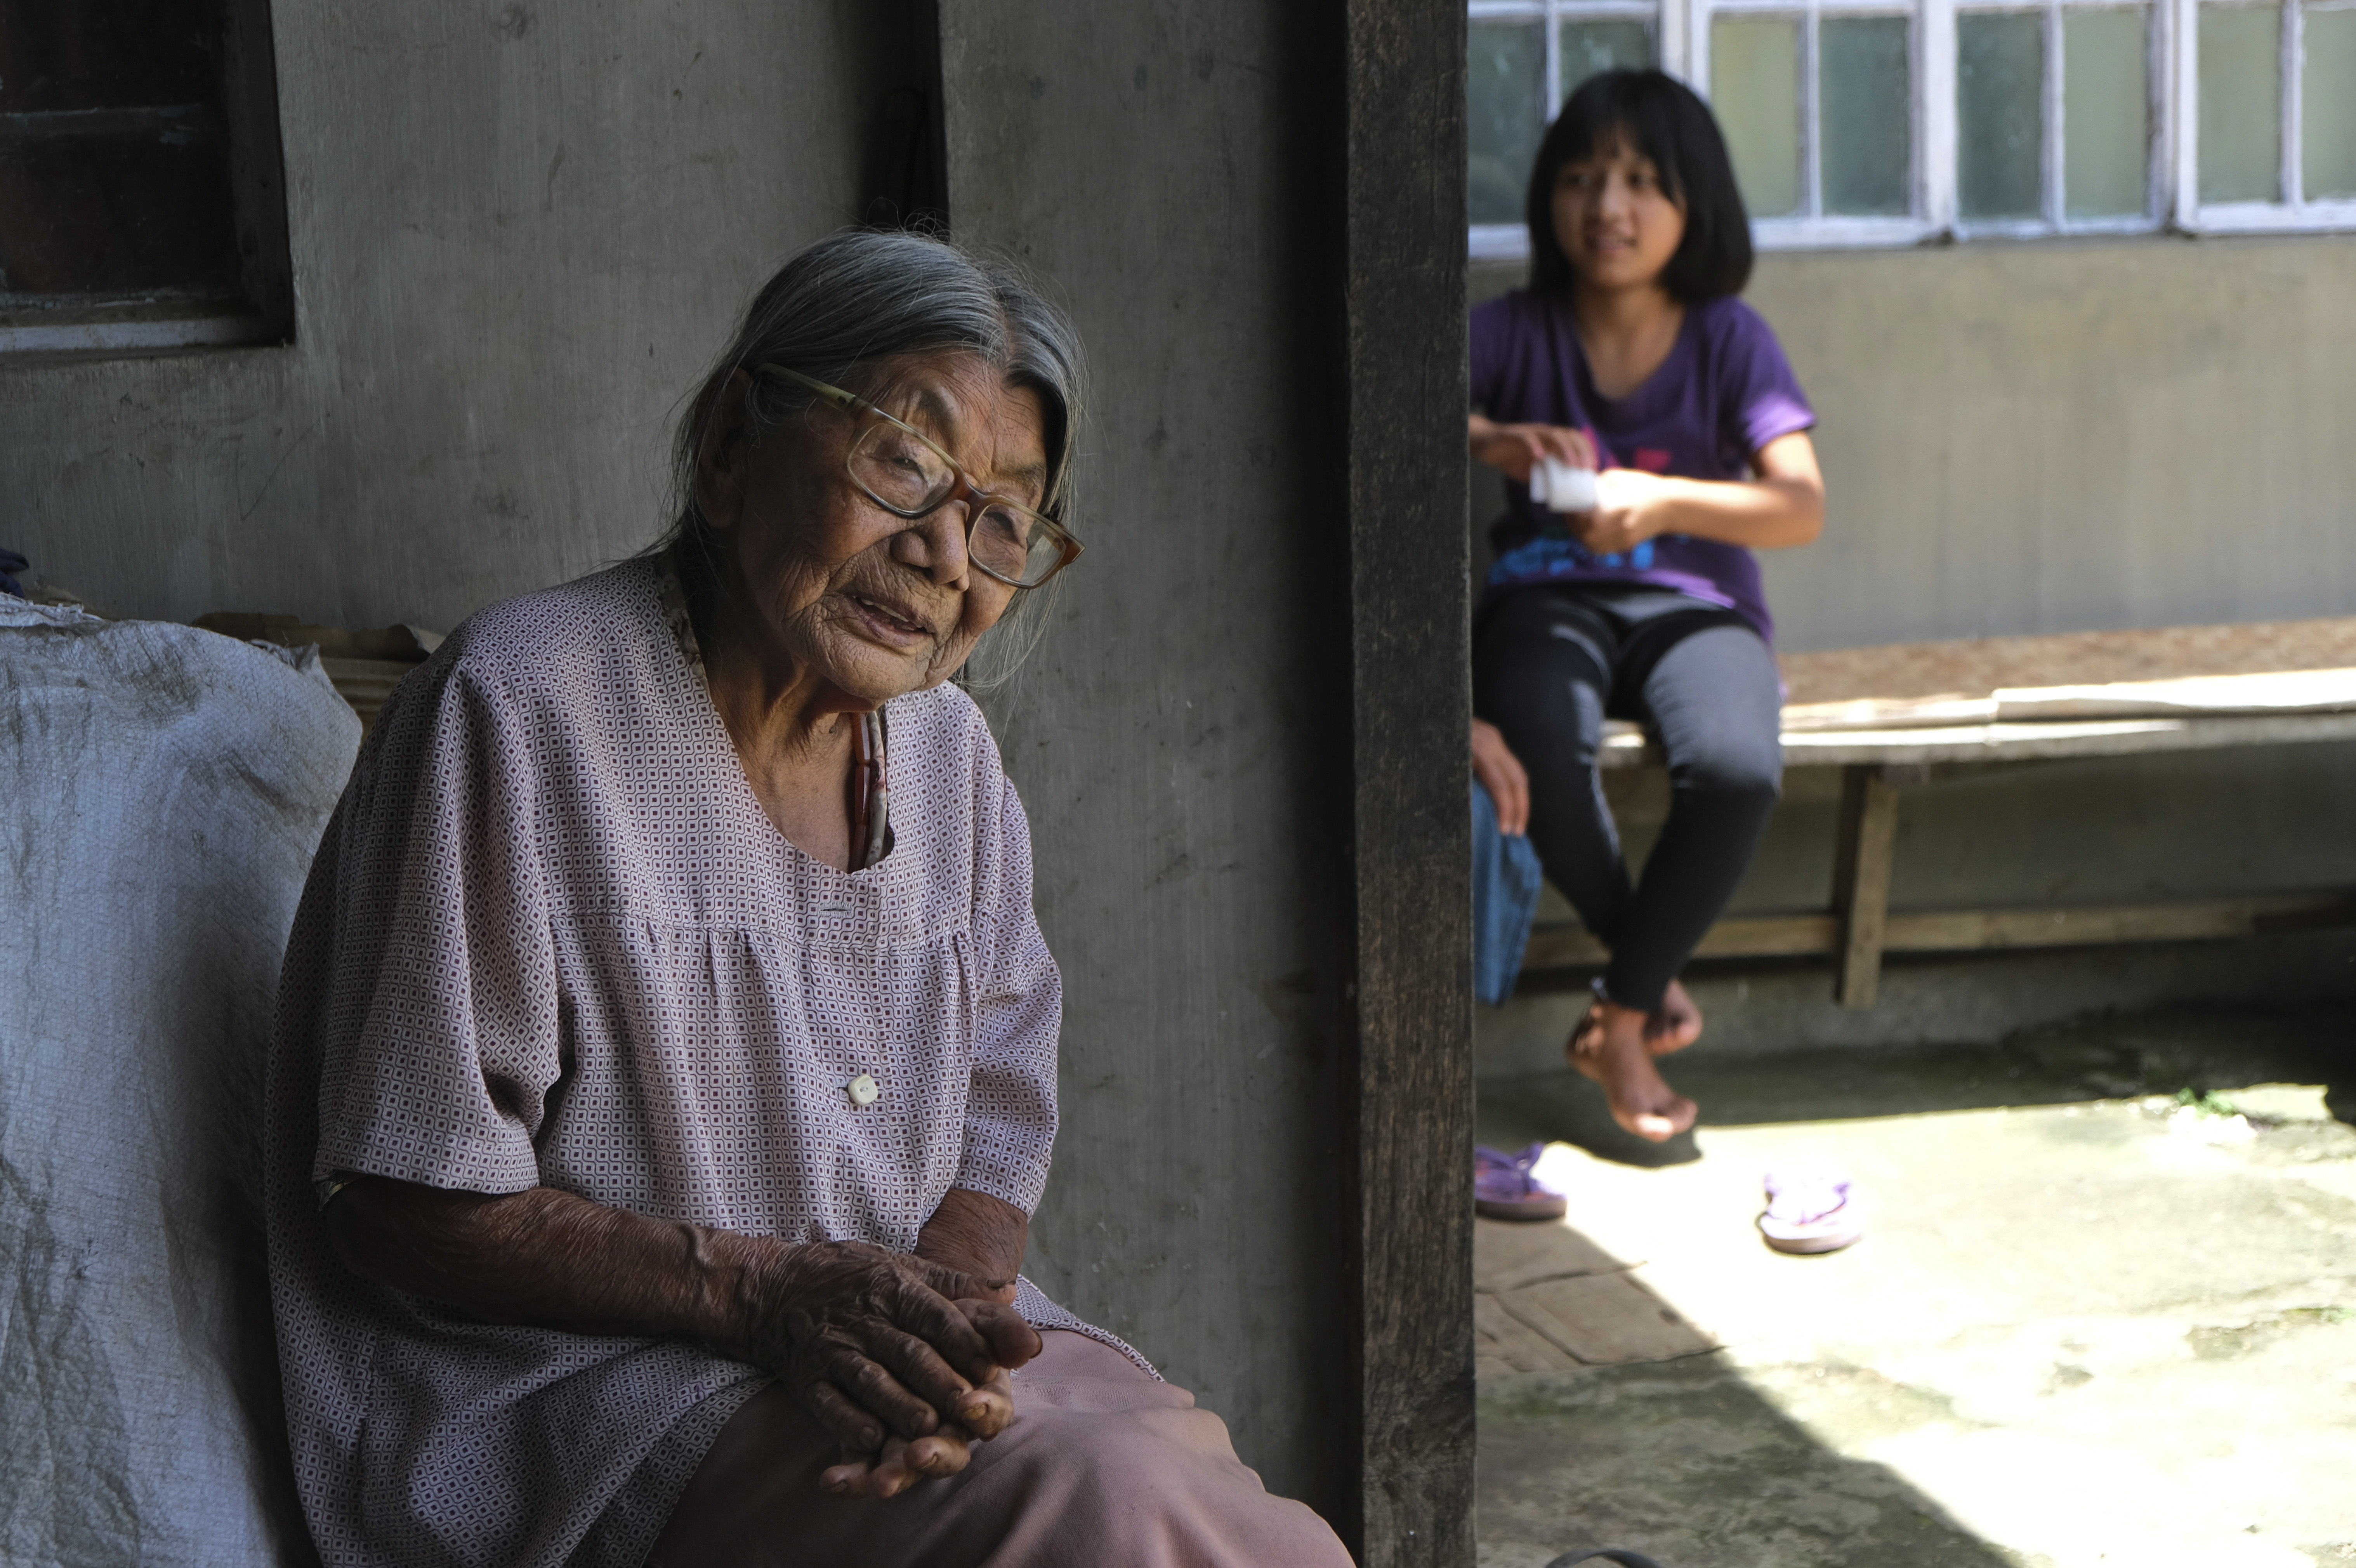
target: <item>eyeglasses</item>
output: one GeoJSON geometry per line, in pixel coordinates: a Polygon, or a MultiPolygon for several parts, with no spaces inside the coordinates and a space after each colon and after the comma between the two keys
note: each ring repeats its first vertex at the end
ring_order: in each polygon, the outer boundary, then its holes
{"type": "Polygon", "coordinates": [[[967,471],[940,447],[912,426],[854,394],[776,363],[758,365],[755,374],[789,380],[816,392],[825,402],[864,420],[846,451],[845,464],[851,479],[868,499],[893,515],[914,521],[962,495],[967,498],[966,544],[969,561],[991,578],[1018,590],[1039,586],[1081,554],[1083,546],[1055,521],[1008,499],[980,491],[967,471]]]}

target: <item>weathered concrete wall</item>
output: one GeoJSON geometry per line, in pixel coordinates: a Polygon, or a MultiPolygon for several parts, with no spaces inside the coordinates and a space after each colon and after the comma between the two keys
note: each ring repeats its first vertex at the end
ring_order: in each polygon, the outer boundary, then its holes
{"type": "Polygon", "coordinates": [[[1305,267],[1332,199],[1314,184],[1340,116],[1322,120],[1284,8],[1216,0],[1107,6],[1082,0],[947,0],[941,11],[951,211],[960,238],[1006,249],[1058,283],[1089,347],[1096,391],[1077,527],[1089,553],[1068,575],[1048,639],[1012,685],[984,699],[1033,823],[1040,917],[1065,972],[1064,1133],[1029,1262],[1042,1287],[1127,1336],[1231,1423],[1242,1456],[1276,1489],[1331,1505],[1348,1440],[1337,1423],[1346,1345],[1334,1055],[1349,795],[1346,536],[1334,470],[1338,303],[1305,267]]]}
{"type": "MultiPolygon", "coordinates": [[[[1926,639],[2346,614],[2356,594],[2356,445],[2346,438],[2346,410],[2356,406],[2356,236],[2190,241],[2163,238],[1762,255],[1748,296],[1776,329],[1821,417],[1815,438],[1828,484],[1827,532],[1816,546],[1763,556],[1783,645],[1799,650],[1926,639]]],[[[1515,285],[1518,267],[1476,268],[1476,298],[1515,285]]]]}
{"type": "Polygon", "coordinates": [[[781,6],[744,0],[657,7],[622,0],[423,0],[390,7],[341,0],[280,0],[273,5],[299,321],[292,347],[76,364],[0,364],[0,542],[30,555],[37,571],[120,614],[177,619],[224,607],[280,611],[356,626],[403,620],[445,628],[483,602],[564,579],[641,546],[663,522],[662,436],[675,403],[722,345],[730,318],[777,260],[856,215],[862,147],[879,105],[871,81],[880,7],[851,3],[781,6]]]}

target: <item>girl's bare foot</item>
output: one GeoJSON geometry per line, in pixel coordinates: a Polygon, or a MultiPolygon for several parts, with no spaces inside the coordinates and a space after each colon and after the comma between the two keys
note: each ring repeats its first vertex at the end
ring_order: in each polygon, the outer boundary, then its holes
{"type": "Polygon", "coordinates": [[[1647,1016],[1644,1032],[1645,1048],[1655,1057],[1670,1054],[1693,1044],[1702,1032],[1702,1019],[1698,1009],[1679,981],[1672,979],[1664,992],[1660,1006],[1647,1016]]]}
{"type": "Polygon", "coordinates": [[[1662,1143],[1692,1127],[1698,1112],[1694,1101],[1675,1092],[1660,1077],[1645,1041],[1648,1015],[1598,997],[1574,1031],[1566,1051],[1570,1067],[1602,1086],[1615,1122],[1633,1135],[1662,1143]]]}

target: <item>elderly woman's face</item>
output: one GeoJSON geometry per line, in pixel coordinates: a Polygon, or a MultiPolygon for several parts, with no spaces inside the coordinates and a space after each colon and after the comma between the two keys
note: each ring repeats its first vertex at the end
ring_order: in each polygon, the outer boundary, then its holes
{"type": "MultiPolygon", "coordinates": [[[[952,675],[1011,603],[1013,591],[969,565],[966,552],[967,501],[952,500],[914,522],[883,510],[859,489],[845,469],[845,454],[863,418],[820,404],[748,446],[742,422],[744,386],[740,371],[701,462],[700,499],[734,562],[766,645],[756,652],[816,671],[850,697],[877,703],[937,683],[952,675]]],[[[883,360],[848,389],[920,430],[956,458],[979,489],[1035,506],[1041,500],[1046,468],[1042,403],[1031,389],[1008,386],[980,359],[963,355],[883,360]]]]}

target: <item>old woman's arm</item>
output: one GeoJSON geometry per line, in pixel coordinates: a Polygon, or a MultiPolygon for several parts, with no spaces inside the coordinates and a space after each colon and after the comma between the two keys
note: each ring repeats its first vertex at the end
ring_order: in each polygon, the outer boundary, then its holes
{"type": "Polygon", "coordinates": [[[1014,1298],[1015,1281],[1027,1244],[1028,1214],[999,1197],[955,1187],[947,1193],[930,1220],[922,1228],[915,1251],[916,1257],[971,1277],[989,1287],[989,1298],[1010,1305],[1014,1298]]]}
{"type": "Polygon", "coordinates": [[[960,1466],[964,1445],[947,1422],[986,1438],[1012,1418],[997,1369],[1021,1366],[1039,1351],[1038,1337],[982,1279],[913,1256],[850,1241],[800,1245],[631,1213],[545,1187],[498,1197],[362,1176],[341,1189],[325,1216],[330,1242],[348,1268],[379,1284],[446,1303],[485,1321],[532,1325],[579,1333],[688,1337],[777,1375],[849,1453],[876,1454],[892,1435],[910,1443],[906,1466],[923,1474],[960,1466]]]}

